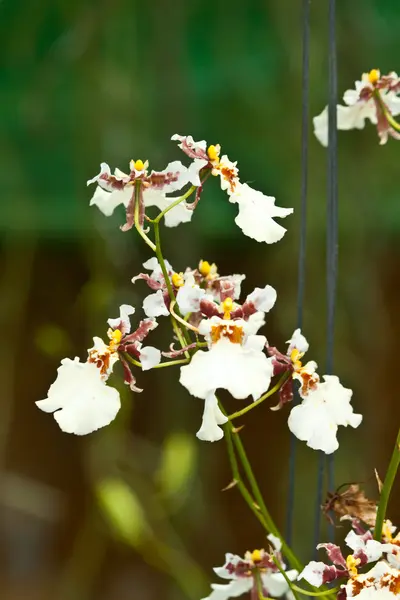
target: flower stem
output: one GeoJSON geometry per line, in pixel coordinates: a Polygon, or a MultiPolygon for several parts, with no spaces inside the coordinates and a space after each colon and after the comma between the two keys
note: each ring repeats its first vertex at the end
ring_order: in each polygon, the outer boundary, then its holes
{"type": "Polygon", "coordinates": [[[178,198],[166,208],[161,212],[158,215],[155,219],[150,222],[156,223],[159,223],[163,216],[172,209],[185,200],[196,190],[196,186],[191,186],[187,192],[178,198]]]}
{"type": "MultiPolygon", "coordinates": [[[[190,360],[186,358],[184,359],[174,360],[161,363],[151,368],[153,369],[157,369],[172,366],[184,364],[187,364],[190,360]]],[[[125,359],[129,361],[132,364],[140,368],[142,368],[142,364],[138,361],[133,358],[132,356],[125,352],[123,354],[125,359]]]]}
{"type": "MultiPolygon", "coordinates": [[[[171,302],[175,302],[176,300],[169,275],[166,267],[161,248],[160,231],[158,222],[154,222],[155,244],[156,242],[155,252],[163,274],[165,282],[171,302]]],[[[186,331],[182,333],[174,317],[171,314],[171,322],[175,333],[180,343],[182,348],[190,344],[192,340],[186,331]]],[[[186,358],[190,358],[190,354],[187,350],[185,353],[186,358]]]]}
{"type": "Polygon", "coordinates": [[[154,251],[156,251],[156,247],[155,245],[146,234],[143,229],[139,222],[139,214],[141,195],[141,184],[139,180],[135,185],[135,197],[134,220],[134,224],[136,229],[140,235],[149,247],[154,251]]]}
{"type": "Polygon", "coordinates": [[[271,396],[280,389],[289,376],[285,373],[279,380],[276,385],[267,392],[256,401],[250,404],[241,410],[234,413],[227,418],[231,421],[245,414],[260,404],[266,399],[271,396]]]}
{"type": "Polygon", "coordinates": [[[256,517],[267,531],[268,531],[267,525],[259,509],[243,481],[240,474],[237,460],[234,449],[232,437],[232,428],[228,421],[223,427],[224,428],[225,438],[227,446],[228,456],[232,471],[233,479],[244,499],[247,504],[256,517]]]}
{"type": "Polygon", "coordinates": [[[383,524],[392,488],[400,462],[400,430],[399,430],[387,472],[385,478],[381,492],[374,531],[374,536],[375,540],[381,541],[383,524]]]}
{"type": "Polygon", "coordinates": [[[380,90],[375,90],[374,94],[377,101],[383,112],[386,119],[390,125],[395,131],[400,132],[400,124],[395,120],[390,112],[387,107],[379,91],[380,90]]]}
{"type": "Polygon", "coordinates": [[[154,249],[159,263],[164,277],[165,282],[171,302],[176,300],[168,272],[166,267],[161,248],[160,232],[159,227],[159,223],[155,221],[154,223],[155,243],[156,244],[154,249]]]}
{"type": "Polygon", "coordinates": [[[291,582],[290,586],[293,593],[297,592],[304,595],[314,597],[321,597],[319,598],[328,597],[328,599],[331,595],[335,594],[335,598],[336,598],[336,594],[340,591],[340,587],[329,589],[329,591],[323,591],[315,592],[303,589],[291,582]]]}

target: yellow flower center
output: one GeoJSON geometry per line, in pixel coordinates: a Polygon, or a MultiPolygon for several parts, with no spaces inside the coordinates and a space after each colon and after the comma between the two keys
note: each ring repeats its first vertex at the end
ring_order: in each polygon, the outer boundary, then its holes
{"type": "Polygon", "coordinates": [[[295,348],[291,351],[290,358],[296,371],[300,371],[302,368],[302,363],[299,359],[304,355],[297,349],[295,348]]]}
{"type": "Polygon", "coordinates": [[[116,351],[121,341],[122,337],[122,333],[119,329],[113,330],[110,329],[108,332],[108,335],[110,339],[109,350],[112,352],[116,351]]]}
{"type": "Polygon", "coordinates": [[[144,163],[141,159],[134,161],[133,164],[135,170],[140,171],[144,169],[144,163]]]}
{"type": "Polygon", "coordinates": [[[216,145],[210,145],[207,150],[207,154],[211,162],[219,164],[220,145],[218,144],[216,145]]]}
{"type": "Polygon", "coordinates": [[[385,520],[382,527],[382,535],[385,540],[385,541],[390,542],[394,539],[393,538],[391,530],[392,523],[390,521],[386,520],[385,520]]]}
{"type": "Polygon", "coordinates": [[[185,284],[184,283],[183,273],[174,273],[172,276],[172,284],[176,287],[181,287],[185,284]]]}
{"type": "Polygon", "coordinates": [[[353,555],[349,555],[346,559],[346,565],[348,570],[351,577],[356,577],[358,573],[357,567],[360,563],[361,562],[360,558],[355,559],[353,555]]]}
{"type": "Polygon", "coordinates": [[[261,562],[261,561],[263,557],[263,551],[257,549],[253,551],[250,556],[253,563],[256,563],[261,562]]]}
{"type": "Polygon", "coordinates": [[[207,261],[200,260],[199,267],[199,272],[205,277],[206,277],[210,274],[211,268],[211,266],[209,262],[207,261]]]}
{"type": "Polygon", "coordinates": [[[372,69],[368,74],[368,79],[371,84],[376,84],[380,78],[380,71],[377,69],[372,69]]]}
{"type": "Polygon", "coordinates": [[[223,320],[230,320],[231,312],[233,308],[233,302],[232,298],[228,297],[222,302],[221,307],[224,312],[223,320]]]}

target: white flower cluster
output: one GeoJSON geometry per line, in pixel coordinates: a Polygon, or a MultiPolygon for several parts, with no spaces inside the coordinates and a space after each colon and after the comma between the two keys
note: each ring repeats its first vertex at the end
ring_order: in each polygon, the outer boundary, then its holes
{"type": "Polygon", "coordinates": [[[130,305],[121,306],[119,319],[109,319],[108,343],[96,337],[85,361],[63,359],[55,383],[51,386],[46,399],[37,403],[42,410],[54,413],[55,419],[64,431],[82,435],[109,424],[117,414],[120,406],[119,392],[107,383],[115,363],[121,362],[125,382],[134,391],[139,392],[133,372],[137,367],[143,370],[159,367],[162,355],[180,365],[180,382],[193,396],[204,400],[203,418],[197,437],[202,440],[217,441],[224,436],[222,427],[228,420],[217,400],[217,390],[225,389],[237,400],[251,398],[254,402],[268,397],[273,376],[283,375],[278,408],[282,408],[293,396],[293,381],[299,381],[302,403],[292,409],[288,421],[290,430],[312,448],[329,453],[338,448],[336,434],[339,425],[358,427],[362,416],[354,414],[350,403],[351,391],[343,387],[336,376],[328,375],[320,383],[314,360],[303,365],[300,359],[308,349],[308,342],[298,329],[294,332],[285,355],[267,343],[267,338],[258,332],[265,324],[265,316],[274,306],[277,296],[275,289],[269,285],[257,288],[240,304],[241,285],[246,275],[236,274],[221,277],[216,266],[202,260],[197,268],[178,273],[160,254],[160,249],[147,235],[143,223],[158,223],[163,216],[167,226],[172,227],[190,221],[206,181],[211,176],[217,177],[230,202],[238,206],[236,222],[245,234],[260,242],[275,243],[283,237],[285,229],[274,221],[274,217],[285,217],[293,211],[276,207],[274,198],[265,195],[240,181],[237,164],[221,153],[220,145],[207,145],[206,141],[195,142],[191,136],[173,135],[174,139],[191,162],[187,167],[179,161],[170,162],[162,171],[150,170],[148,161],[131,161],[128,174],[116,169],[112,175],[108,164],[102,163],[100,173],[87,184],[98,183],[90,203],[96,205],[106,215],[111,215],[116,207],[122,204],[126,211],[125,231],[134,227],[156,254],[143,264],[145,271],[133,277],[132,282],[144,280],[152,292],[144,298],[142,307],[146,317],[131,334],[129,317],[136,310],[130,305]],[[157,325],[157,319],[172,316],[181,347],[178,351],[172,346],[168,353],[152,346],[142,347],[143,340],[157,325]],[[160,212],[155,220],[146,213],[150,207],[157,207],[160,212]],[[194,192],[195,200],[189,203],[188,199],[194,192]],[[180,191],[181,196],[170,195],[180,191]]]}
{"type": "Polygon", "coordinates": [[[341,584],[338,598],[351,598],[355,597],[359,600],[387,600],[400,596],[400,536],[393,537],[392,534],[395,529],[389,521],[384,522],[382,542],[374,539],[372,530],[363,531],[357,519],[353,522],[358,532],[351,530],[344,541],[352,551],[345,559],[339,547],[331,543],[321,544],[317,548],[324,548],[333,564],[329,565],[322,562],[311,561],[299,575],[299,580],[303,579],[313,586],[318,588],[327,583],[345,579],[345,583],[341,584]],[[377,563],[368,571],[359,574],[359,569],[370,563],[377,563]]]}

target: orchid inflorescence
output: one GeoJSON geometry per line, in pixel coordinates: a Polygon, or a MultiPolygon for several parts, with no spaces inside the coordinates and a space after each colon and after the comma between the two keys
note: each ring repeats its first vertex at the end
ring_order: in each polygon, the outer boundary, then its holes
{"type": "MultiPolygon", "coordinates": [[[[250,494],[246,489],[237,470],[234,444],[245,468],[251,469],[236,427],[232,423],[277,393],[278,399],[270,405],[274,413],[285,414],[296,392],[300,400],[286,416],[290,432],[309,447],[330,455],[338,449],[338,426],[360,426],[362,415],[353,412],[351,391],[333,374],[319,375],[315,360],[303,360],[310,347],[300,328],[295,330],[284,348],[278,349],[260,332],[277,300],[277,290],[264,282],[245,297],[241,291],[245,274],[220,275],[217,265],[202,259],[182,272],[177,272],[161,253],[160,223],[173,227],[190,222],[201,201],[204,190],[214,176],[230,202],[237,205],[238,213],[234,220],[244,234],[260,243],[275,243],[282,239],[286,229],[274,219],[289,216],[294,209],[277,207],[274,199],[240,181],[238,165],[222,153],[219,145],[208,145],[205,141],[195,142],[191,136],[175,135],[171,137],[187,157],[186,165],[174,160],[161,171],[150,170],[148,161],[131,160],[128,174],[102,163],[100,173],[87,183],[96,185],[90,204],[96,205],[104,215],[110,216],[119,205],[124,205],[125,215],[122,231],[135,230],[153,253],[143,265],[143,270],[130,280],[138,287],[144,283],[151,289],[142,302],[143,318],[132,328],[131,319],[137,309],[129,304],[120,305],[119,316],[108,320],[107,342],[97,336],[85,362],[64,358],[46,399],[36,402],[40,409],[52,413],[63,432],[85,435],[107,425],[116,417],[121,405],[119,392],[107,382],[115,364],[121,362],[125,382],[133,392],[140,392],[140,371],[169,367],[180,369],[179,381],[191,395],[204,400],[202,423],[196,435],[201,440],[214,442],[226,437],[234,478],[232,486],[238,485],[246,501],[268,533],[267,548],[246,553],[243,558],[227,553],[224,566],[215,569],[216,575],[229,581],[225,584],[213,584],[208,600],[224,600],[247,593],[255,600],[271,597],[310,595],[328,598],[390,598],[400,594],[400,536],[393,537],[394,527],[385,518],[383,505],[364,521],[361,508],[359,514],[341,508],[341,520],[350,520],[352,528],[345,541],[352,552],[345,558],[340,548],[331,543],[321,544],[332,564],[314,561],[303,567],[280,534],[263,502],[254,479],[250,494]],[[163,349],[147,344],[147,337],[154,341],[158,321],[166,318],[172,325],[171,346],[163,349]],[[237,400],[252,399],[232,416],[226,414],[217,395],[222,388],[237,400]],[[309,590],[299,587],[295,581],[310,584],[309,590]],[[359,572],[372,562],[376,563],[369,571],[359,572]],[[324,587],[333,582],[338,586],[334,590],[324,587]],[[290,562],[292,569],[286,570],[285,560],[290,562]],[[159,210],[156,216],[148,209],[159,210]]],[[[374,69],[344,95],[346,106],[337,106],[338,129],[362,128],[367,117],[377,128],[382,144],[390,136],[399,139],[400,133],[393,116],[400,113],[400,81],[395,72],[383,77],[374,69]]],[[[314,121],[316,137],[326,146],[328,121],[326,108],[314,121]]]]}

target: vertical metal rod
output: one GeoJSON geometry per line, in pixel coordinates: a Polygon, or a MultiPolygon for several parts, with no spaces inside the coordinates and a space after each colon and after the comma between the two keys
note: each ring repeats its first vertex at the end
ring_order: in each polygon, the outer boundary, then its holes
{"type": "MultiPolygon", "coordinates": [[[[327,241],[326,248],[327,320],[326,371],[328,375],[333,372],[335,313],[338,257],[338,210],[337,145],[337,69],[336,46],[336,0],[329,0],[328,15],[328,133],[328,166],[327,189],[327,241]]],[[[327,463],[328,479],[328,489],[333,490],[335,486],[334,479],[334,454],[329,455],[327,459],[322,452],[319,458],[317,489],[317,500],[315,520],[315,532],[314,541],[316,546],[320,541],[320,506],[323,500],[325,463],[327,463]]],[[[334,535],[334,528],[329,527],[329,536],[332,542],[334,535]]]]}
{"type": "MultiPolygon", "coordinates": [[[[303,323],[306,259],[307,201],[308,177],[308,145],[309,123],[309,67],[310,33],[310,0],[303,0],[302,7],[302,116],[301,139],[301,175],[300,234],[298,256],[298,281],[297,304],[297,327],[302,329],[303,323]]],[[[291,434],[290,439],[289,477],[286,522],[286,538],[288,545],[292,544],[295,491],[296,442],[296,436],[291,434]]],[[[299,397],[296,393],[293,402],[298,404],[299,397]]]]}

